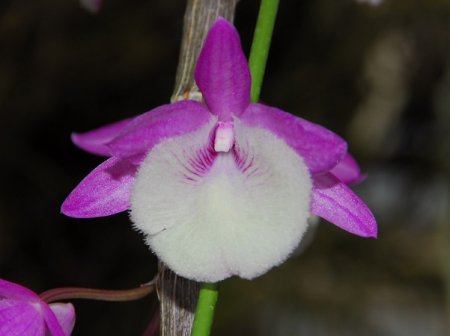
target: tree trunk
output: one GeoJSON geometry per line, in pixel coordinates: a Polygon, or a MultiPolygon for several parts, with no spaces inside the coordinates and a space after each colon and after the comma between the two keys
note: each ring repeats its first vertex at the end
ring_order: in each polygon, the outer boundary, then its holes
{"type": "Polygon", "coordinates": [[[174,91],[171,100],[175,101],[183,99],[190,99],[201,100],[201,95],[194,81],[194,71],[198,55],[202,47],[204,38],[209,29],[216,19],[220,16],[232,22],[234,18],[234,14],[236,5],[239,0],[188,0],[184,20],[183,36],[182,38],[179,62],[176,75],[176,79],[174,91]]]}
{"type": "MultiPolygon", "coordinates": [[[[192,99],[200,101],[202,97],[194,81],[194,72],[197,58],[202,46],[205,35],[217,17],[221,16],[233,22],[235,8],[238,0],[188,0],[184,20],[183,35],[174,91],[171,98],[171,102],[186,99],[192,99]]],[[[189,336],[191,332],[200,286],[197,282],[180,277],[160,263],[160,277],[157,288],[161,306],[161,336],[189,336]]]]}

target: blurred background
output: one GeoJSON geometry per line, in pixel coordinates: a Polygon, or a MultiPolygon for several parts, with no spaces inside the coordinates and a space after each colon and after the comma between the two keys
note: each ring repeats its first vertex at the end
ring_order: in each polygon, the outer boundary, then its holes
{"type": "MultiPolygon", "coordinates": [[[[323,221],[311,230],[299,253],[281,266],[251,282],[238,279],[228,280],[222,284],[214,335],[325,335],[438,336],[450,334],[450,212],[449,208],[450,162],[450,0],[386,0],[377,7],[360,0],[304,0],[300,1],[282,1],[262,94],[263,101],[323,125],[346,138],[350,149],[369,177],[354,189],[374,212],[379,222],[379,240],[357,238],[323,221]]],[[[110,122],[138,114],[169,101],[174,86],[185,1],[105,0],[102,10],[95,16],[83,10],[77,0],[1,0],[0,5],[0,277],[28,286],[38,292],[61,286],[83,286],[115,289],[132,287],[151,279],[156,271],[156,259],[144,244],[141,236],[132,229],[126,214],[99,219],[73,220],[59,214],[60,204],[76,184],[102,160],[75,148],[70,141],[71,131],[85,131],[110,122]]],[[[77,319],[74,335],[141,335],[157,306],[155,295],[140,301],[127,303],[107,303],[76,301],[77,319]]],[[[235,19],[247,54],[251,42],[259,0],[240,0],[235,19]]]]}

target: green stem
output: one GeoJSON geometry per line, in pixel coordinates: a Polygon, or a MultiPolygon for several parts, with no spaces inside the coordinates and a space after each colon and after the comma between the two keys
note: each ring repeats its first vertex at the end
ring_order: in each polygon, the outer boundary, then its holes
{"type": "MultiPolygon", "coordinates": [[[[253,40],[249,60],[249,66],[252,78],[251,97],[251,102],[258,102],[261,89],[269,51],[274,25],[279,3],[279,0],[262,0],[261,3],[257,21],[253,40]]],[[[205,283],[201,287],[197,304],[195,317],[193,326],[191,336],[206,336],[210,335],[211,330],[214,317],[215,308],[218,297],[218,284],[205,283]]]]}
{"type": "Polygon", "coordinates": [[[255,30],[249,58],[249,66],[252,78],[251,95],[251,101],[256,103],[259,99],[261,89],[269,51],[272,36],[279,3],[279,0],[262,0],[261,3],[255,30]]]}
{"type": "Polygon", "coordinates": [[[205,336],[210,335],[210,333],[213,321],[216,303],[218,298],[218,283],[204,283],[200,290],[198,302],[197,304],[195,317],[193,326],[191,336],[205,336]]]}

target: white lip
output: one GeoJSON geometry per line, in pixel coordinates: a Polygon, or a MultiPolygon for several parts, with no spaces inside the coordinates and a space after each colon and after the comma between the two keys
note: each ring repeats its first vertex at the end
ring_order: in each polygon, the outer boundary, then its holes
{"type": "Polygon", "coordinates": [[[306,229],[309,214],[311,191],[311,179],[307,168],[302,159],[284,142],[266,130],[247,127],[234,119],[235,145],[228,153],[215,153],[212,159],[198,155],[205,152],[214,124],[209,124],[195,132],[168,140],[160,144],[151,151],[138,171],[132,196],[131,209],[131,218],[136,228],[145,233],[147,242],[160,259],[179,275],[198,281],[215,282],[234,275],[250,279],[260,275],[284,261],[296,247],[306,229]]]}

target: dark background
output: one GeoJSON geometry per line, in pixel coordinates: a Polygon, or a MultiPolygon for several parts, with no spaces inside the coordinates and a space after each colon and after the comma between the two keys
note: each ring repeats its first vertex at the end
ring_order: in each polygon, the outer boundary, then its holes
{"type": "MultiPolygon", "coordinates": [[[[450,0],[389,0],[377,7],[351,0],[282,1],[261,100],[333,129],[348,140],[350,149],[368,174],[367,180],[354,188],[373,210],[379,222],[379,240],[367,240],[350,235],[325,222],[310,231],[310,240],[302,245],[302,253],[265,275],[251,282],[238,279],[228,280],[222,284],[214,335],[343,335],[422,336],[447,335],[450,303],[450,232],[449,228],[450,108],[450,0]]],[[[185,3],[181,1],[105,0],[103,8],[97,16],[84,11],[75,0],[0,0],[0,7],[0,191],[0,277],[28,286],[38,292],[61,286],[83,286],[115,289],[132,287],[151,279],[156,272],[156,259],[144,244],[140,235],[132,230],[126,214],[99,219],[73,220],[59,214],[60,204],[76,184],[103,159],[79,151],[70,143],[71,131],[83,131],[146,111],[169,100],[174,83],[185,3]]],[[[156,306],[156,298],[152,296],[143,300],[129,303],[105,303],[76,301],[77,319],[74,335],[139,335],[145,328],[156,306]]],[[[236,12],[236,25],[242,35],[243,46],[248,54],[259,1],[241,0],[236,12]]]]}

